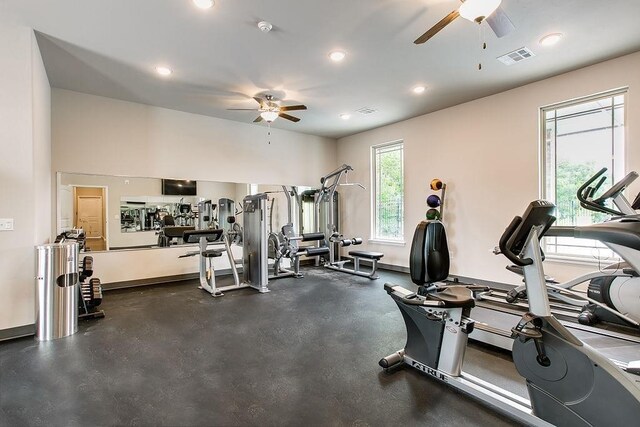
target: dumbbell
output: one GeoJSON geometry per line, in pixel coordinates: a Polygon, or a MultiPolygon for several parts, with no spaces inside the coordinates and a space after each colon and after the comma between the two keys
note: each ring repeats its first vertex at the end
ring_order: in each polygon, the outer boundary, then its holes
{"type": "Polygon", "coordinates": [[[102,290],[101,283],[100,279],[96,278],[92,278],[88,283],[81,283],[81,289],[82,297],[88,307],[96,307],[100,305],[102,301],[102,290]]]}

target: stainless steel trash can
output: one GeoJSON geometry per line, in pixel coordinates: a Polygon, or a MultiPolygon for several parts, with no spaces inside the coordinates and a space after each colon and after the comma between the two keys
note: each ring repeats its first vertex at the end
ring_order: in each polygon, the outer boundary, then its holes
{"type": "Polygon", "coordinates": [[[36,313],[36,338],[41,341],[45,341],[65,337],[76,333],[78,328],[78,294],[79,270],[78,266],[79,248],[78,243],[74,242],[42,245],[36,247],[36,282],[37,290],[36,313]]]}

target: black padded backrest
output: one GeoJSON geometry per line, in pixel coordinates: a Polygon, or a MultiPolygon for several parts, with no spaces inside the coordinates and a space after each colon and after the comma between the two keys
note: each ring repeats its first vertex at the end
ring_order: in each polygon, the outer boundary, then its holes
{"type": "Polygon", "coordinates": [[[419,286],[447,279],[449,273],[450,261],[447,240],[444,225],[439,221],[422,221],[416,228],[412,243],[410,255],[410,272],[412,280],[415,284],[419,286]]]}
{"type": "Polygon", "coordinates": [[[167,215],[163,218],[163,222],[165,226],[174,226],[175,224],[175,222],[173,216],[169,215],[167,215]]]}

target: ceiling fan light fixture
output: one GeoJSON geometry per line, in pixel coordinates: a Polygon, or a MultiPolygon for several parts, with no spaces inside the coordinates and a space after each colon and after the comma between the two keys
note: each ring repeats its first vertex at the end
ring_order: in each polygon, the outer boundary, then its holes
{"type": "Polygon", "coordinates": [[[539,44],[542,46],[550,46],[554,45],[560,41],[562,39],[563,35],[562,33],[552,33],[546,35],[540,39],[539,44]]]}
{"type": "Polygon", "coordinates": [[[470,21],[479,23],[492,14],[500,5],[502,0],[467,0],[459,7],[459,15],[470,21]]]}
{"type": "Polygon", "coordinates": [[[215,3],[214,4],[214,0],[192,0],[195,6],[201,9],[208,9],[212,7],[215,3]]]}
{"type": "Polygon", "coordinates": [[[279,114],[275,111],[264,111],[260,113],[260,116],[268,123],[270,123],[277,119],[279,114]]]}

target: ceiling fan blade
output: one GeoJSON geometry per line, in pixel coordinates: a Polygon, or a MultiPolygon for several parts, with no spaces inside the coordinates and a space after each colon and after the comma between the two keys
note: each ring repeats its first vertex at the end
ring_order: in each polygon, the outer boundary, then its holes
{"type": "Polygon", "coordinates": [[[280,107],[280,111],[286,111],[301,110],[305,110],[308,108],[304,105],[294,105],[292,106],[284,106],[280,107]]]}
{"type": "Polygon", "coordinates": [[[427,31],[421,36],[414,41],[415,44],[420,44],[424,43],[435,35],[454,20],[459,17],[459,11],[455,10],[446,16],[427,31]]]}
{"type": "Polygon", "coordinates": [[[264,102],[265,101],[261,98],[257,97],[253,97],[254,100],[259,103],[260,106],[262,107],[262,106],[264,102]]]}
{"type": "Polygon", "coordinates": [[[229,108],[228,111],[259,111],[259,109],[239,108],[229,108]]]}
{"type": "Polygon", "coordinates": [[[252,122],[256,123],[261,122],[263,120],[262,116],[259,116],[252,122]]]}
{"type": "Polygon", "coordinates": [[[499,6],[486,20],[489,25],[498,38],[502,38],[512,32],[515,28],[515,27],[502,8],[499,6]]]}
{"type": "Polygon", "coordinates": [[[296,117],[289,115],[285,113],[279,113],[278,116],[284,119],[289,120],[293,122],[297,122],[301,120],[300,119],[296,117]]]}

